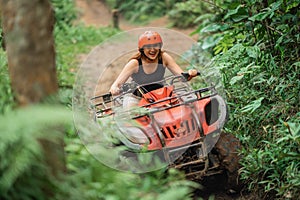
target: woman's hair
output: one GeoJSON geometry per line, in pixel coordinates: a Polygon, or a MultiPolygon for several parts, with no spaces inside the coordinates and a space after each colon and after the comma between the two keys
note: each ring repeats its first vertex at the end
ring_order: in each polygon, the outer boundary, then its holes
{"type": "MultiPolygon", "coordinates": [[[[138,60],[139,59],[143,57],[145,57],[145,55],[140,51],[138,51],[138,52],[131,56],[129,60],[136,59],[138,60]]],[[[164,51],[160,49],[160,51],[158,55],[158,58],[162,58],[162,54],[166,51],[164,51]]]]}

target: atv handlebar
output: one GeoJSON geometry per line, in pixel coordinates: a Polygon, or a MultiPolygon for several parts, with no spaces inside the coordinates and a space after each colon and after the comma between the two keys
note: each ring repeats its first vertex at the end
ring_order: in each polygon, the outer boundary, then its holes
{"type": "MultiPolygon", "coordinates": [[[[120,89],[120,93],[124,93],[133,92],[140,87],[144,87],[144,86],[149,84],[142,85],[138,85],[136,82],[132,81],[133,82],[125,83],[123,84],[120,89]]],[[[175,79],[178,79],[183,77],[183,80],[181,80],[185,82],[188,81],[193,77],[201,75],[199,74],[201,73],[197,71],[196,75],[194,76],[192,76],[188,73],[190,72],[184,72],[180,74],[182,75],[176,76],[170,81],[170,85],[172,85],[175,79]]],[[[163,81],[159,81],[159,82],[163,82],[164,80],[163,81]]]]}
{"type": "Polygon", "coordinates": [[[197,71],[197,74],[194,76],[192,76],[188,73],[190,72],[184,72],[180,74],[185,78],[186,82],[187,81],[191,79],[193,77],[201,75],[199,74],[201,73],[197,71]]]}
{"type": "Polygon", "coordinates": [[[173,77],[171,81],[170,80],[170,85],[172,85],[176,79],[178,79],[184,82],[190,81],[189,80],[193,77],[201,75],[199,74],[201,73],[197,71],[197,74],[194,76],[192,76],[188,73],[190,72],[182,72],[181,75],[180,75],[173,77]]]}
{"type": "MultiPolygon", "coordinates": [[[[143,85],[139,85],[136,83],[132,81],[133,82],[125,83],[123,84],[120,89],[120,93],[127,93],[136,91],[137,88],[141,87],[141,88],[148,84],[143,85]]],[[[171,85],[173,84],[174,80],[178,79],[185,82],[190,80],[191,76],[189,73],[190,72],[184,72],[180,74],[182,75],[174,76],[170,77],[171,79],[169,83],[171,85]]],[[[112,93],[109,92],[98,96],[93,97],[89,100],[94,100],[102,97],[104,102],[108,102],[112,100],[112,93]]],[[[165,79],[162,81],[157,82],[157,83],[161,83],[165,81],[167,79],[165,79]]],[[[196,72],[198,73],[194,76],[199,76],[200,74],[200,72],[196,72]]]]}

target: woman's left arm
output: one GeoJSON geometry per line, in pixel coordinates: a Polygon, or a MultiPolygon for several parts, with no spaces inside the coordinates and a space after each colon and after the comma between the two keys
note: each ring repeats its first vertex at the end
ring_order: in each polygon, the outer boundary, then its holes
{"type": "MultiPolygon", "coordinates": [[[[168,69],[175,75],[180,75],[184,72],[175,61],[172,56],[171,56],[168,54],[164,52],[164,53],[162,54],[163,62],[168,69]]],[[[189,69],[188,72],[189,76],[188,80],[189,80],[194,77],[197,76],[198,72],[196,69],[189,69]]]]}
{"type": "Polygon", "coordinates": [[[162,55],[163,63],[174,75],[180,75],[183,71],[175,61],[172,56],[171,57],[168,53],[164,52],[162,55]]]}

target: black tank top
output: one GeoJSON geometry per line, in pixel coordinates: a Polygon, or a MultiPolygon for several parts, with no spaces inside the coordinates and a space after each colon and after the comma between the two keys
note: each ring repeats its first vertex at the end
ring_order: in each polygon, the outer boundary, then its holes
{"type": "Polygon", "coordinates": [[[150,74],[147,74],[144,72],[141,58],[139,59],[138,60],[139,64],[139,68],[137,73],[132,74],[132,76],[131,76],[133,80],[134,81],[140,85],[142,84],[146,84],[163,80],[165,73],[165,66],[163,66],[162,58],[159,58],[158,61],[158,65],[156,71],[150,74]]]}

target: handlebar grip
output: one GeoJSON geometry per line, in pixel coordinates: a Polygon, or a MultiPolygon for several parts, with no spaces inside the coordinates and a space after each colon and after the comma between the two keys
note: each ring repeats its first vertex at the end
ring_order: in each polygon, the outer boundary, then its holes
{"type": "Polygon", "coordinates": [[[129,82],[131,83],[125,83],[121,86],[120,91],[121,93],[125,92],[129,92],[136,89],[137,85],[137,83],[133,82],[129,82]]]}
{"type": "MultiPolygon", "coordinates": [[[[186,79],[184,80],[188,80],[186,81],[190,80],[191,77],[190,76],[188,72],[184,72],[180,74],[182,74],[182,76],[186,79]]],[[[200,74],[200,73],[198,70],[196,76],[199,76],[200,74]]]]}

